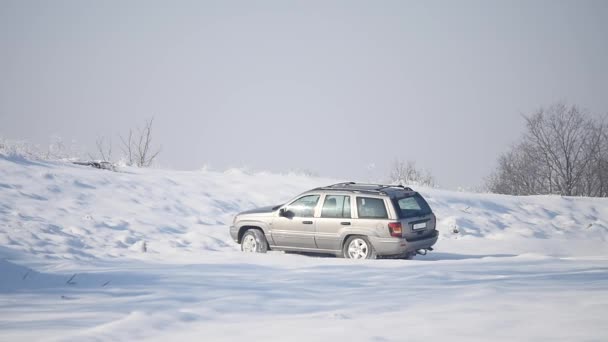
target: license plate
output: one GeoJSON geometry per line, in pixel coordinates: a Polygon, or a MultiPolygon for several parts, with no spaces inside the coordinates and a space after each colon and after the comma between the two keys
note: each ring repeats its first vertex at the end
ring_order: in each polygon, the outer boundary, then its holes
{"type": "Polygon", "coordinates": [[[422,229],[426,228],[426,222],[422,222],[424,223],[418,223],[413,225],[413,229],[415,230],[422,229]]]}

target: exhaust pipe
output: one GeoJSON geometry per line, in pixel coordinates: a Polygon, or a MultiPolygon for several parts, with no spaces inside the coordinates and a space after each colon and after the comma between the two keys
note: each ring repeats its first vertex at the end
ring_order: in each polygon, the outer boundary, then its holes
{"type": "Polygon", "coordinates": [[[428,251],[433,251],[433,248],[431,247],[427,247],[429,248],[420,249],[416,251],[417,254],[422,255],[426,255],[428,251]]]}

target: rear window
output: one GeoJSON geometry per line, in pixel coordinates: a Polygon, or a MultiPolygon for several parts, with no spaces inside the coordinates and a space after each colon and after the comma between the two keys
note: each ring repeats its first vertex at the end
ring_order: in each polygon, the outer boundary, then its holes
{"type": "Polygon", "coordinates": [[[427,203],[421,195],[416,193],[414,195],[402,198],[398,198],[393,200],[401,218],[408,218],[420,216],[427,215],[431,213],[431,209],[427,203]]]}
{"type": "Polygon", "coordinates": [[[385,219],[388,217],[385,205],[383,199],[376,198],[362,197],[357,197],[357,206],[358,214],[359,218],[385,219]]]}

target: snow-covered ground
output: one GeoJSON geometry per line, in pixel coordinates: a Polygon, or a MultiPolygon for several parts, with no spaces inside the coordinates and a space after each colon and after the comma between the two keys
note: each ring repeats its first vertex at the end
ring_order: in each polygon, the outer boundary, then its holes
{"type": "Polygon", "coordinates": [[[273,252],[263,255],[243,255],[229,237],[227,227],[236,212],[258,206],[281,203],[300,192],[335,180],[301,176],[258,173],[194,171],[190,172],[126,168],[118,173],[62,163],[31,161],[20,157],[0,155],[0,341],[71,340],[131,341],[135,340],[274,341],[348,340],[355,341],[420,341],[445,339],[467,341],[606,341],[608,332],[608,200],[551,196],[517,197],[421,189],[439,218],[440,239],[434,252],[411,261],[399,260],[352,261],[337,258],[288,254],[273,252]]]}

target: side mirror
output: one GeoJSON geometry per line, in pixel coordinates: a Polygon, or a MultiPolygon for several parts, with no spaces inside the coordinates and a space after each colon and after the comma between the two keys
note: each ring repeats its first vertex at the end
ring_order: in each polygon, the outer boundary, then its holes
{"type": "Polygon", "coordinates": [[[293,213],[286,208],[281,208],[279,211],[279,215],[280,217],[291,218],[293,215],[293,213]]]}

